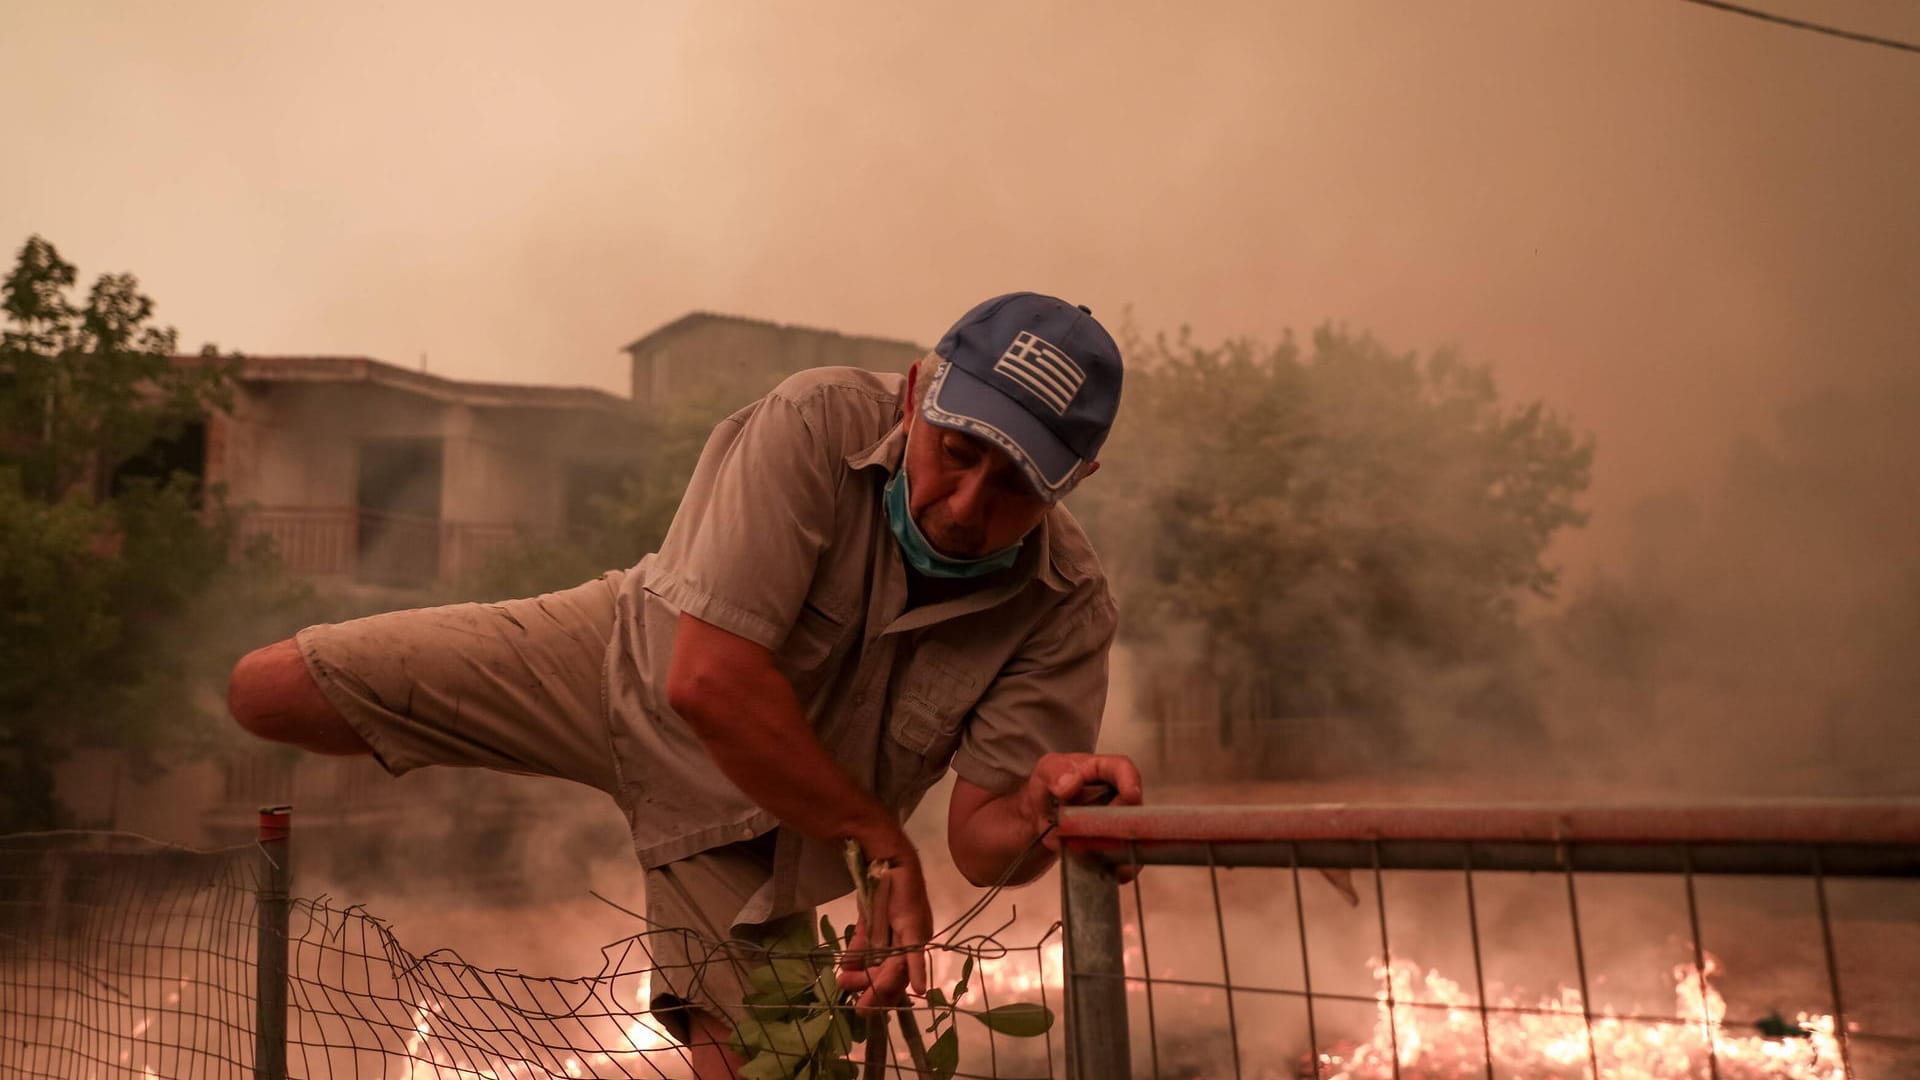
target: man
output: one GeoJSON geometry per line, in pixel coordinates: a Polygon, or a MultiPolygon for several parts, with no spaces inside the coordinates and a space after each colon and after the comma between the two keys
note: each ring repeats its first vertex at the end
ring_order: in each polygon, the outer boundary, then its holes
{"type": "Polygon", "coordinates": [[[573,779],[611,793],[626,813],[647,878],[649,921],[686,930],[680,955],[660,960],[653,1010],[687,1044],[702,1078],[734,1075],[726,1044],[741,1001],[738,965],[707,963],[699,941],[764,941],[850,887],[841,848],[851,838],[891,876],[886,930],[907,952],[841,977],[868,1008],[926,989],[923,952],[933,925],[919,857],[901,824],[950,765],[956,773],[947,840],[954,863],[977,886],[1037,878],[1054,856],[1035,847],[1053,800],[1073,802],[1097,782],[1138,803],[1140,775],[1126,758],[1094,755],[1117,611],[1087,538],[1059,500],[1092,473],[1120,400],[1118,346],[1088,311],[1051,297],[1017,292],[975,306],[906,377],[839,367],[801,372],[721,423],[709,439],[661,550],[630,569],[542,598],[399,612],[309,629],[244,657],[232,675],[230,709],[248,731],[324,754],[372,753],[394,774],[428,764],[483,766],[573,779]]]}

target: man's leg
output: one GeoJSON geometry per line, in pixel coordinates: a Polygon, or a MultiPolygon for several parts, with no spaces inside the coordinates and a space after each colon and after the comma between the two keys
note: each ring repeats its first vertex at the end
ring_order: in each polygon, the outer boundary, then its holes
{"type": "Polygon", "coordinates": [[[257,735],[327,754],[372,753],[395,775],[426,765],[474,766],[564,778],[612,792],[616,789],[604,690],[604,668],[621,571],[571,589],[502,603],[452,605],[388,613],[312,628],[243,657],[230,678],[229,704],[238,724],[257,735]]]}
{"type": "Polygon", "coordinates": [[[321,692],[300,655],[296,642],[290,638],[250,652],[235,666],[229,681],[229,710],[242,728],[261,738],[290,744],[315,753],[334,755],[359,755],[372,753],[371,748],[321,692]]]}

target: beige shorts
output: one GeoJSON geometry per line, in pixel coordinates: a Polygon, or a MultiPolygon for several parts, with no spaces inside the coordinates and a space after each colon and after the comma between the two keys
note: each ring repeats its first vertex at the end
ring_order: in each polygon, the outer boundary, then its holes
{"type": "MultiPolygon", "coordinates": [[[[572,589],[502,603],[467,603],[382,614],[346,622],[308,627],[295,635],[298,648],[322,693],[395,775],[429,765],[482,767],[574,780],[617,796],[604,670],[622,571],[614,571],[572,589]]],[[[645,938],[654,962],[653,1006],[667,1028],[685,1041],[687,1002],[739,1021],[745,971],[753,965],[752,944],[776,939],[795,919],[814,919],[810,911],[761,926],[736,926],[734,918],[769,875],[773,848],[771,836],[715,849],[646,872],[648,919],[656,929],[645,938]]]]}

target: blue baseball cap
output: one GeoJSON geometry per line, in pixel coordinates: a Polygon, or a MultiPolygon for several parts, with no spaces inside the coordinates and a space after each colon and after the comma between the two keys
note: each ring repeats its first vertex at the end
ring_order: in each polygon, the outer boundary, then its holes
{"type": "Polygon", "coordinates": [[[1021,292],[999,296],[979,304],[955,323],[934,349],[943,360],[930,381],[922,414],[931,423],[975,436],[1003,449],[1018,464],[1041,497],[1051,502],[1066,494],[1081,464],[1095,459],[1117,414],[1122,384],[1122,361],[1115,341],[1086,308],[1041,293],[1021,292]]]}

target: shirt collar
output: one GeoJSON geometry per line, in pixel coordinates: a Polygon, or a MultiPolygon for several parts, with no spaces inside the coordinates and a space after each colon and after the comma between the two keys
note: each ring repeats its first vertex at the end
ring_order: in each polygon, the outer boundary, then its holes
{"type": "Polygon", "coordinates": [[[904,455],[906,438],[904,424],[897,419],[892,427],[875,442],[864,449],[848,455],[844,459],[848,466],[856,470],[877,466],[883,467],[889,475],[898,467],[904,455]]]}

